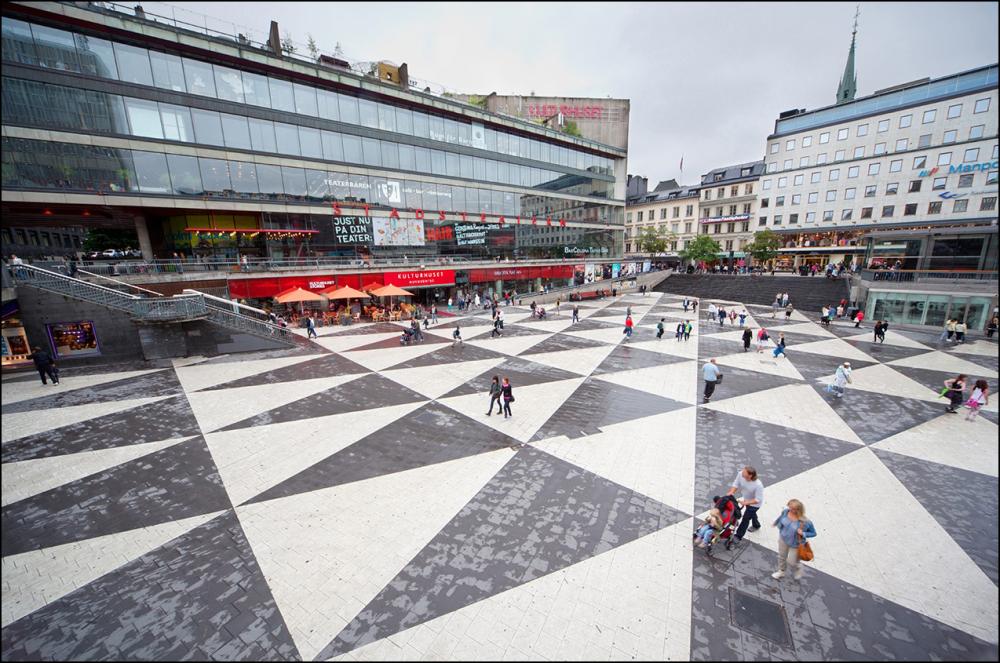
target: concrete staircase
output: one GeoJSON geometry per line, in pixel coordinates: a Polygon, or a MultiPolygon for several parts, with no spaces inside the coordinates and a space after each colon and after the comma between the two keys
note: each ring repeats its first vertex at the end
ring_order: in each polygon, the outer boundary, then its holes
{"type": "Polygon", "coordinates": [[[822,276],[809,277],[791,276],[769,276],[694,274],[672,274],[653,289],[660,292],[692,296],[709,301],[713,299],[740,302],[746,304],[770,305],[778,292],[788,292],[791,304],[798,310],[819,312],[823,305],[838,304],[842,298],[849,298],[849,280],[845,278],[837,279],[828,279],[822,276]]]}

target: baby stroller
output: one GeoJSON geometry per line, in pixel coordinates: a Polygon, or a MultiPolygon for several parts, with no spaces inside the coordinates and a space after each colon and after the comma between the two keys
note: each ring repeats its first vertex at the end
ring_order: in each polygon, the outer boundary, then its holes
{"type": "Polygon", "coordinates": [[[400,338],[400,345],[410,345],[414,338],[415,332],[411,329],[404,329],[400,338]]]}
{"type": "Polygon", "coordinates": [[[721,515],[723,526],[721,530],[716,531],[711,541],[706,548],[706,554],[711,555],[713,546],[721,540],[725,540],[725,546],[726,550],[730,550],[733,542],[733,535],[737,527],[742,515],[740,507],[735,497],[729,495],[720,497],[718,496],[713,497],[713,503],[715,508],[719,509],[721,515]]]}

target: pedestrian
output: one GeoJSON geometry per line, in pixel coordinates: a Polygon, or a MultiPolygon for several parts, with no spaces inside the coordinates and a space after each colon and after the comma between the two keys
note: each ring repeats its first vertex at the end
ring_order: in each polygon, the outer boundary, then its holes
{"type": "Polygon", "coordinates": [[[782,294],[782,306],[787,306],[789,302],[789,294],[786,292],[782,294]]]}
{"type": "Polygon", "coordinates": [[[703,366],[703,377],[705,382],[704,397],[704,403],[708,403],[715,390],[718,383],[721,382],[722,374],[717,365],[716,359],[713,358],[703,366]]]}
{"type": "Polygon", "coordinates": [[[761,529],[757,514],[763,503],[763,495],[764,487],[758,476],[757,471],[754,467],[747,465],[739,472],[733,482],[727,494],[732,495],[740,491],[740,497],[738,501],[743,510],[742,518],[734,537],[734,542],[740,542],[749,528],[751,532],[761,529]]]}
{"type": "Polygon", "coordinates": [[[1000,323],[1000,318],[994,316],[987,325],[986,332],[987,338],[991,339],[996,332],[1000,323]]]}
{"type": "Polygon", "coordinates": [[[478,293],[475,295],[474,302],[475,307],[478,311],[481,305],[481,299],[479,294],[478,293]]]}
{"type": "Polygon", "coordinates": [[[411,323],[410,326],[413,333],[413,339],[417,341],[423,341],[424,339],[419,322],[415,319],[411,319],[411,323]]]}
{"type": "Polygon", "coordinates": [[[720,326],[724,325],[725,320],[727,316],[727,312],[724,308],[720,306],[718,310],[718,319],[720,326]]]}
{"type": "Polygon", "coordinates": [[[501,387],[501,392],[503,400],[503,406],[504,418],[512,417],[512,413],[510,407],[510,403],[514,402],[515,400],[512,390],[512,386],[507,377],[504,376],[501,387]]]}
{"type": "Polygon", "coordinates": [[[489,411],[485,414],[491,417],[494,404],[495,403],[500,414],[503,409],[501,402],[501,388],[499,376],[494,375],[491,382],[489,394],[490,398],[490,402],[489,411]]]}
{"type": "Polygon", "coordinates": [[[51,379],[54,385],[59,385],[58,369],[54,360],[51,355],[47,350],[43,350],[38,346],[32,346],[32,352],[27,358],[32,360],[43,385],[47,385],[47,377],[51,379]]]}
{"type": "Polygon", "coordinates": [[[692,312],[695,316],[697,312],[697,307],[699,303],[698,300],[693,300],[691,304],[692,308],[692,312]]]}
{"type": "Polygon", "coordinates": [[[457,344],[462,344],[463,340],[461,336],[460,328],[459,324],[456,324],[455,329],[453,333],[453,339],[452,348],[457,344]]]}
{"type": "Polygon", "coordinates": [[[966,390],[966,383],[967,375],[961,374],[954,378],[944,381],[945,390],[943,390],[941,395],[949,397],[950,403],[946,410],[949,413],[957,413],[957,408],[962,405],[964,394],[966,390]]]}
{"type": "Polygon", "coordinates": [[[557,317],[560,313],[561,298],[557,297],[556,303],[556,311],[557,317]]]}
{"type": "Polygon", "coordinates": [[[494,316],[493,323],[493,328],[491,332],[491,338],[498,337],[502,337],[501,328],[501,320],[499,316],[494,316]]]}
{"type": "Polygon", "coordinates": [[[825,388],[828,393],[835,393],[836,397],[842,398],[846,390],[846,383],[852,383],[851,375],[852,371],[850,363],[845,361],[842,365],[837,368],[832,383],[825,388]]]}
{"type": "Polygon", "coordinates": [[[778,518],[774,521],[773,525],[779,528],[778,555],[778,570],[770,576],[776,580],[780,580],[784,577],[786,569],[794,569],[793,576],[795,580],[800,580],[804,572],[799,559],[799,545],[803,543],[808,539],[816,536],[816,531],[812,522],[806,519],[804,505],[798,499],[791,499],[778,518]]]}
{"type": "Polygon", "coordinates": [[[791,304],[787,304],[785,308],[785,317],[786,323],[790,321],[791,320],[791,316],[794,310],[792,305],[791,304]]]}
{"type": "Polygon", "coordinates": [[[967,324],[963,321],[958,321],[955,327],[955,343],[964,343],[965,339],[965,334],[967,330],[967,324]]]}
{"type": "Polygon", "coordinates": [[[775,300],[772,303],[772,319],[776,318],[777,312],[781,306],[780,296],[776,296],[775,300]]]}
{"type": "Polygon", "coordinates": [[[730,323],[731,327],[732,326],[736,324],[737,314],[735,310],[736,309],[732,309],[728,312],[728,316],[730,323]]]}
{"type": "Polygon", "coordinates": [[[537,303],[533,300],[532,300],[529,306],[533,318],[536,317],[537,307],[537,303]]]}
{"type": "Polygon", "coordinates": [[[625,327],[623,331],[626,337],[626,341],[630,340],[633,332],[633,326],[634,324],[631,315],[627,315],[625,322],[625,327]]]}
{"type": "Polygon", "coordinates": [[[981,379],[976,381],[973,391],[969,399],[966,403],[970,410],[969,414],[966,416],[966,420],[970,421],[974,420],[983,406],[988,405],[989,386],[987,380],[981,379]]]}
{"type": "Polygon", "coordinates": [[[786,342],[785,337],[783,332],[780,332],[778,342],[777,340],[776,346],[773,352],[773,356],[775,359],[780,355],[778,354],[788,357],[785,354],[786,346],[786,342]]]}
{"type": "MultiPolygon", "coordinates": [[[[434,325],[438,323],[438,313],[436,303],[431,305],[430,313],[431,321],[434,325]]],[[[449,300],[449,309],[450,307],[450,298],[449,300]]]]}
{"type": "Polygon", "coordinates": [[[318,337],[315,327],[315,321],[311,313],[306,316],[307,338],[313,338],[318,337]]]}
{"type": "Polygon", "coordinates": [[[689,320],[685,320],[684,341],[688,341],[693,328],[689,320]]]}
{"type": "Polygon", "coordinates": [[[574,305],[572,313],[572,319],[571,323],[575,323],[579,322],[579,307],[578,305],[574,305]]]}
{"type": "Polygon", "coordinates": [[[709,306],[708,311],[708,319],[713,322],[717,319],[718,309],[713,301],[709,306]]]}
{"type": "Polygon", "coordinates": [[[683,338],[685,329],[685,323],[679,322],[676,327],[675,334],[675,340],[679,342],[683,338]]]}
{"type": "Polygon", "coordinates": [[[657,340],[661,340],[665,330],[664,321],[665,323],[665,318],[661,318],[661,319],[657,325],[657,332],[656,336],[657,340]]]}
{"type": "Polygon", "coordinates": [[[857,310],[855,317],[855,328],[859,328],[865,316],[863,310],[857,310]]]}
{"type": "Polygon", "coordinates": [[[946,341],[950,341],[953,339],[955,328],[957,324],[957,320],[953,319],[948,319],[945,324],[945,327],[939,340],[942,342],[946,341]]]}
{"type": "Polygon", "coordinates": [[[752,330],[748,327],[744,329],[742,337],[744,348],[744,352],[747,352],[750,348],[753,337],[752,330]]]}
{"type": "Polygon", "coordinates": [[[748,315],[746,311],[742,310],[738,315],[739,321],[739,327],[742,328],[744,327],[748,315]]]}
{"type": "Polygon", "coordinates": [[[687,312],[689,307],[689,301],[686,297],[682,302],[683,310],[685,312],[687,312]]]}
{"type": "Polygon", "coordinates": [[[876,334],[876,338],[880,343],[884,344],[886,332],[889,326],[889,322],[882,320],[879,324],[876,334]]]}
{"type": "Polygon", "coordinates": [[[824,304],[821,309],[821,323],[825,325],[828,323],[829,312],[829,308],[824,304]]]}
{"type": "Polygon", "coordinates": [[[769,336],[766,329],[762,327],[759,331],[757,335],[757,347],[756,352],[761,353],[766,346],[769,339],[769,336]]]}

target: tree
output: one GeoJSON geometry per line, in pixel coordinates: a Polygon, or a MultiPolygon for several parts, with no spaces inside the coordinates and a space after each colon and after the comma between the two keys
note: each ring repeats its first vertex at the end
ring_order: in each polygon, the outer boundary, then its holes
{"type": "Polygon", "coordinates": [[[295,53],[296,49],[290,32],[286,31],[282,37],[280,43],[282,51],[287,55],[291,55],[295,53]]]}
{"type": "Polygon", "coordinates": [[[721,247],[718,242],[707,235],[698,235],[695,239],[688,242],[686,249],[681,252],[681,257],[696,263],[699,262],[712,263],[718,260],[718,255],[721,251],[721,247]]]}
{"type": "Polygon", "coordinates": [[[319,51],[318,47],[314,38],[311,34],[307,34],[307,49],[314,60],[318,58],[319,51]]]}
{"type": "Polygon", "coordinates": [[[582,137],[582,134],[579,129],[577,124],[573,121],[565,121],[563,132],[571,136],[578,137],[582,137]]]}
{"type": "Polygon", "coordinates": [[[772,260],[777,257],[778,253],[777,249],[781,248],[782,242],[778,235],[769,229],[755,233],[753,241],[748,245],[746,245],[744,250],[752,256],[755,263],[762,264],[772,260]]]}
{"type": "Polygon", "coordinates": [[[336,58],[343,58],[343,50],[340,42],[338,41],[335,45],[334,49],[334,53],[333,53],[336,58]]]}
{"type": "Polygon", "coordinates": [[[676,240],[676,236],[662,229],[652,226],[647,226],[642,229],[638,238],[638,246],[641,252],[652,254],[662,253],[666,251],[669,243],[676,240]]]}
{"type": "Polygon", "coordinates": [[[89,229],[84,239],[82,248],[86,251],[101,251],[107,249],[122,249],[126,247],[133,247],[138,245],[138,238],[135,230],[123,229],[89,229]]]}

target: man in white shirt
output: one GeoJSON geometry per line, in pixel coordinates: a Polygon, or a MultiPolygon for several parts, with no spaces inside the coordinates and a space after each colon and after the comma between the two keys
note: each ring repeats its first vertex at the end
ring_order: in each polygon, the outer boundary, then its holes
{"type": "Polygon", "coordinates": [[[743,509],[743,515],[739,526],[734,536],[735,543],[741,541],[747,530],[748,526],[752,524],[750,531],[757,531],[761,526],[756,514],[763,504],[763,484],[758,478],[756,469],[751,466],[745,466],[736,476],[727,494],[734,495],[738,490],[741,496],[738,501],[743,509]]]}

